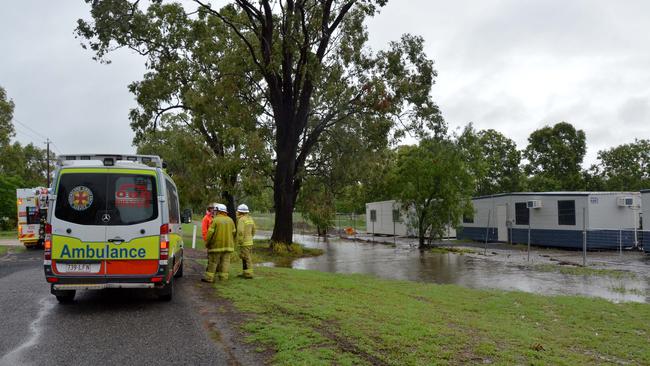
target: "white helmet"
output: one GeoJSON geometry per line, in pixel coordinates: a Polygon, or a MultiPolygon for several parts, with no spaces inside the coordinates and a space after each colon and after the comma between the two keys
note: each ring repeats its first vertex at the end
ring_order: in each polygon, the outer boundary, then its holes
{"type": "Polygon", "coordinates": [[[210,209],[216,210],[219,204],[217,203],[212,203],[207,207],[210,209]]]}
{"type": "Polygon", "coordinates": [[[246,204],[242,204],[237,207],[237,212],[245,213],[249,213],[249,209],[247,205],[246,204]]]}
{"type": "Polygon", "coordinates": [[[221,205],[220,203],[216,205],[217,212],[218,211],[227,213],[227,209],[226,205],[222,204],[221,205]]]}

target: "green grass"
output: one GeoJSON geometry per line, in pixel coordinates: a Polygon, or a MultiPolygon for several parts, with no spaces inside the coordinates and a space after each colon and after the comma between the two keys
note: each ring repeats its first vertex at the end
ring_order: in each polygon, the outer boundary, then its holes
{"type": "Polygon", "coordinates": [[[8,238],[12,238],[17,239],[18,235],[16,230],[11,230],[13,231],[0,231],[0,238],[4,239],[8,238]]]}
{"type": "Polygon", "coordinates": [[[527,293],[468,289],[459,286],[385,280],[363,275],[348,275],[279,268],[256,268],[256,280],[249,281],[235,278],[228,282],[214,285],[218,294],[233,301],[236,308],[250,316],[242,325],[249,342],[257,342],[275,351],[273,363],[281,365],[346,365],[369,364],[406,365],[510,364],[551,365],[650,364],[650,348],[646,345],[650,332],[650,305],[634,303],[615,304],[602,299],[564,296],[549,297],[527,293]]]}
{"type": "Polygon", "coordinates": [[[610,287],[611,290],[622,294],[631,294],[633,295],[649,297],[650,295],[650,290],[648,289],[629,288],[624,286],[625,285],[619,285],[621,286],[610,287]]]}
{"type": "MultiPolygon", "coordinates": [[[[182,224],[182,236],[185,248],[191,248],[192,244],[192,238],[193,228],[194,224],[182,224]]],[[[204,249],[205,245],[202,236],[201,225],[197,223],[196,244],[196,249],[204,249]]]]}
{"type": "Polygon", "coordinates": [[[540,264],[532,267],[535,271],[550,272],[554,272],[571,275],[592,276],[601,276],[615,278],[633,278],[637,276],[634,273],[622,270],[604,269],[600,269],[587,267],[558,265],[552,264],[540,264]]]}
{"type": "MultiPolygon", "coordinates": [[[[253,260],[254,263],[272,263],[277,267],[290,267],[293,261],[300,258],[318,256],[324,254],[323,250],[314,248],[308,248],[296,243],[292,244],[289,250],[280,252],[271,250],[269,240],[263,239],[254,239],[253,260]]],[[[234,255],[231,255],[230,262],[233,263],[241,263],[237,250],[235,250],[234,255]]],[[[205,266],[207,263],[207,259],[202,259],[197,261],[205,266]]],[[[240,268],[241,266],[238,265],[234,267],[240,268]]]]}
{"type": "Polygon", "coordinates": [[[430,250],[433,253],[441,254],[452,253],[463,255],[464,254],[471,254],[476,253],[476,251],[471,249],[466,248],[444,247],[435,247],[430,250]]]}
{"type": "MultiPolygon", "coordinates": [[[[365,215],[356,215],[354,218],[349,215],[340,215],[334,220],[332,224],[334,228],[342,227],[341,228],[353,227],[358,231],[365,231],[366,227],[365,220],[365,215]]],[[[267,231],[272,231],[274,226],[275,218],[274,213],[250,213],[255,222],[258,230],[267,231]]],[[[299,212],[295,212],[293,215],[294,231],[295,234],[299,234],[303,232],[308,233],[312,233],[316,231],[315,227],[299,212]]],[[[197,237],[200,237],[200,222],[204,216],[194,215],[192,220],[199,222],[198,233],[197,237]]],[[[187,234],[186,225],[189,227],[189,237],[191,240],[192,224],[183,224],[184,236],[187,234]]]]}
{"type": "Polygon", "coordinates": [[[0,245],[0,257],[5,255],[6,254],[12,252],[10,253],[22,252],[26,250],[27,249],[23,246],[12,246],[0,245]]]}
{"type": "MultiPolygon", "coordinates": [[[[365,215],[356,215],[354,218],[349,215],[340,215],[332,222],[333,228],[342,228],[353,227],[358,231],[365,231],[366,227],[365,220],[365,215]]],[[[275,218],[273,213],[252,213],[251,215],[255,221],[259,230],[271,231],[273,228],[275,218]]],[[[295,212],[293,215],[294,229],[294,233],[309,232],[315,232],[315,228],[300,212],[295,212]]]]}

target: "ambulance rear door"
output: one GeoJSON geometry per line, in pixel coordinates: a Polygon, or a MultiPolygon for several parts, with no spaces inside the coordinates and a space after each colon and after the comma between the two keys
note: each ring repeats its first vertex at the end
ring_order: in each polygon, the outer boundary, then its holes
{"type": "Polygon", "coordinates": [[[111,168],[107,177],[107,204],[106,233],[107,247],[106,274],[108,282],[113,278],[139,278],[153,275],[158,272],[159,258],[160,232],[162,223],[161,215],[161,201],[158,196],[160,191],[157,172],[153,170],[111,168]]]}
{"type": "Polygon", "coordinates": [[[107,168],[90,168],[88,169],[69,169],[61,171],[57,178],[56,189],[52,198],[54,202],[51,218],[52,234],[52,245],[51,252],[53,273],[62,276],[93,277],[99,282],[103,282],[106,270],[103,258],[106,241],[106,225],[104,221],[107,213],[107,168]]]}

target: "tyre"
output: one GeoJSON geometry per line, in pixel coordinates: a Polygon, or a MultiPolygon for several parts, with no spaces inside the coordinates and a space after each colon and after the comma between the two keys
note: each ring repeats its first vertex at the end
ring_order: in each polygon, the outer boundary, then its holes
{"type": "Polygon", "coordinates": [[[179,278],[183,277],[183,271],[184,261],[181,257],[181,260],[180,265],[177,271],[174,276],[175,278],[179,278]]]}
{"type": "Polygon", "coordinates": [[[56,296],[58,302],[64,304],[73,303],[76,292],[75,290],[68,290],[66,291],[59,291],[55,294],[55,298],[56,296]]]}
{"type": "Polygon", "coordinates": [[[158,290],[158,299],[162,301],[171,301],[173,297],[174,280],[174,276],[170,277],[170,282],[158,290]]]}

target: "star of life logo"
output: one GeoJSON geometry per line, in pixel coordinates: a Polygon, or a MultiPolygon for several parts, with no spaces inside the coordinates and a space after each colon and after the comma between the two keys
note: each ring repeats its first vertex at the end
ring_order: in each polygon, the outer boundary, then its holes
{"type": "Polygon", "coordinates": [[[77,186],[72,190],[68,196],[68,200],[70,207],[77,211],[83,211],[87,209],[92,205],[94,198],[92,191],[88,187],[82,186],[77,186]]]}

